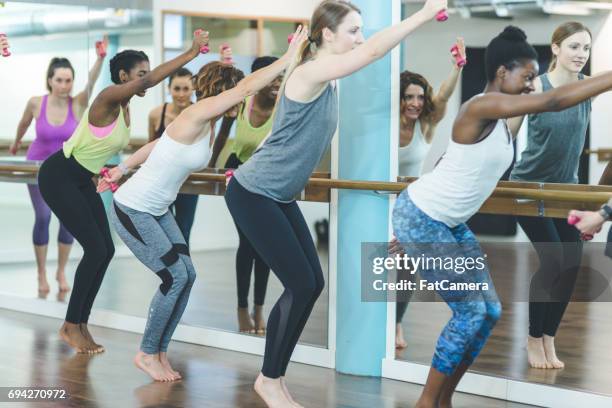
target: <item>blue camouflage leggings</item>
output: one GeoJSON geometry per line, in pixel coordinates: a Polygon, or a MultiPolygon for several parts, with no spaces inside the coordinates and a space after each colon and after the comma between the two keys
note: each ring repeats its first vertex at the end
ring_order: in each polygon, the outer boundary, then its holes
{"type": "MultiPolygon", "coordinates": [[[[489,290],[442,290],[436,291],[452,310],[453,315],[439,336],[431,366],[445,375],[451,375],[460,364],[471,365],[480,352],[501,314],[501,306],[488,271],[488,266],[481,269],[473,269],[460,274],[453,270],[437,269],[419,269],[420,278],[432,283],[447,280],[453,283],[488,283],[489,290]]],[[[403,244],[408,255],[417,256],[424,254],[429,257],[455,258],[459,257],[475,259],[484,255],[474,235],[464,223],[452,228],[441,222],[434,220],[417,207],[409,197],[407,190],[404,190],[397,199],[393,213],[393,225],[395,236],[403,244]]]]}

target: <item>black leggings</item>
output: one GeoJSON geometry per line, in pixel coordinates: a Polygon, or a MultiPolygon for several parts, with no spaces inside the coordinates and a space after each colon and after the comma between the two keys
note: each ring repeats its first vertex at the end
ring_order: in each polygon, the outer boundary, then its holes
{"type": "Polygon", "coordinates": [[[284,287],[284,292],[271,310],[267,325],[266,344],[262,372],[266,377],[273,378],[284,376],[292,353],[316,301],[324,287],[324,278],[316,249],[309,230],[296,202],[286,204],[277,202],[271,199],[248,191],[238,183],[234,176],[229,184],[224,197],[235,223],[253,245],[264,261],[269,265],[284,287]]]}
{"type": "Polygon", "coordinates": [[[107,217],[101,198],[96,192],[95,186],[92,180],[93,174],[80,165],[73,157],[65,159],[62,149],[48,158],[40,167],[38,178],[38,182],[41,193],[46,202],[53,212],[84,249],[84,254],[76,270],[74,282],[66,316],[66,321],[74,324],[87,323],[93,303],[100,287],[106,270],[114,254],[114,249],[107,217]]]}
{"type": "Polygon", "coordinates": [[[540,338],[544,334],[550,336],[555,336],[574,289],[581,261],[583,245],[578,230],[574,227],[569,225],[565,219],[517,216],[520,225],[531,241],[538,255],[540,264],[536,274],[531,278],[529,312],[529,336],[540,338]]]}
{"type": "MultiPolygon", "coordinates": [[[[254,266],[254,304],[260,306],[264,304],[270,270],[268,266],[257,253],[249,241],[237,225],[236,225],[239,237],[239,244],[236,256],[236,278],[237,284],[238,306],[244,308],[248,308],[248,296],[250,287],[251,275],[254,266]]],[[[228,158],[224,167],[234,169],[239,167],[242,163],[233,152],[228,158]]]]}

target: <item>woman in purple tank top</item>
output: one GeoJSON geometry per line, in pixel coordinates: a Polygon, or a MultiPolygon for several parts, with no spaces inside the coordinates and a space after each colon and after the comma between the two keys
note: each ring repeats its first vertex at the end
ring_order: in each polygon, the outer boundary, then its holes
{"type": "MultiPolygon", "coordinates": [[[[19,149],[22,140],[33,119],[36,118],[36,135],[27,152],[27,160],[43,161],[63,147],[63,143],[71,137],[88,105],[89,96],[100,73],[105,54],[107,40],[105,36],[103,48],[97,48],[98,57],[90,72],[86,88],[75,97],[71,96],[75,71],[67,58],[53,58],[48,66],[46,86],[49,94],[41,96],[34,96],[30,98],[18,126],[15,140],[10,149],[10,153],[15,155],[19,149]]],[[[46,275],[46,260],[49,238],[49,227],[51,212],[41,195],[37,184],[27,184],[35,215],[35,221],[33,231],[33,241],[38,273],[38,288],[40,294],[46,294],[50,290],[46,275]]],[[[58,237],[58,267],[56,277],[59,287],[59,291],[64,293],[70,290],[64,273],[73,239],[61,222],[58,237]]]]}

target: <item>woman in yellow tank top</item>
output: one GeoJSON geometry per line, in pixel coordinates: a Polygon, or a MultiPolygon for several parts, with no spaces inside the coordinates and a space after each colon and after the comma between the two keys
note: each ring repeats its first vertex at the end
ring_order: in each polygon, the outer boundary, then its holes
{"type": "Polygon", "coordinates": [[[101,198],[96,192],[92,179],[110,158],[127,145],[130,133],[130,119],[129,102],[134,95],[144,96],[147,89],[154,86],[198,55],[201,47],[208,43],[208,34],[204,32],[195,38],[190,49],[168,62],[150,71],[148,57],[141,51],[128,50],[118,53],[110,62],[111,78],[114,84],[101,91],[83,117],[74,133],[61,150],[49,157],[42,165],[39,172],[38,183],[43,197],[53,212],[84,249],[84,254],[76,270],[74,282],[65,321],[60,330],[60,337],[78,353],[96,353],[104,351],[103,347],[95,342],[88,330],[87,324],[92,306],[114,252],[109,226],[101,198]]]}

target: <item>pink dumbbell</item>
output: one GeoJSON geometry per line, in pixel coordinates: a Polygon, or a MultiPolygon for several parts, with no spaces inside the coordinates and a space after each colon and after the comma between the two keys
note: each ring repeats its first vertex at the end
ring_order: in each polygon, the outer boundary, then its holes
{"type": "Polygon", "coordinates": [[[439,22],[443,22],[447,20],[448,20],[449,17],[447,12],[446,10],[442,10],[438,12],[436,16],[436,20],[439,22]]]}
{"type": "MultiPolygon", "coordinates": [[[[209,47],[206,45],[202,45],[200,48],[200,52],[201,54],[205,54],[209,52],[209,47]]],[[[194,31],[194,36],[198,36],[205,30],[199,29],[198,29],[194,31]]]]}
{"type": "Polygon", "coordinates": [[[229,183],[234,174],[234,170],[233,169],[229,169],[225,171],[226,182],[226,186],[229,183]]]}
{"type": "MultiPolygon", "coordinates": [[[[234,63],[233,59],[230,57],[226,58],[225,56],[223,59],[223,63],[233,65],[234,63]]],[[[225,43],[221,45],[221,52],[225,51],[225,50],[230,48],[229,44],[225,43]]]]}
{"type": "Polygon", "coordinates": [[[102,41],[96,41],[95,45],[96,49],[97,55],[101,57],[105,57],[107,55],[106,46],[104,42],[102,41]]]}
{"type": "Polygon", "coordinates": [[[451,49],[451,53],[455,59],[456,63],[457,66],[461,68],[467,64],[467,60],[460,54],[458,45],[455,44],[451,49]]]}
{"type": "MultiPolygon", "coordinates": [[[[578,216],[574,215],[569,215],[567,221],[569,225],[573,225],[577,224],[580,220],[580,218],[578,216]]],[[[588,241],[593,239],[593,235],[589,234],[581,234],[581,239],[585,241],[588,241]]]]}
{"type": "MultiPolygon", "coordinates": [[[[105,167],[103,167],[100,172],[100,175],[103,177],[110,177],[109,173],[109,169],[105,167]]],[[[110,184],[110,188],[113,193],[120,187],[115,183],[111,182],[110,184]]]]}
{"type": "Polygon", "coordinates": [[[290,44],[292,42],[294,35],[295,34],[289,34],[288,37],[288,43],[290,44]]]}
{"type": "MultiPolygon", "coordinates": [[[[2,48],[2,56],[5,57],[9,57],[11,54],[7,46],[6,48],[2,48]]],[[[2,33],[0,33],[0,38],[5,38],[7,37],[6,34],[2,33]]]]}

